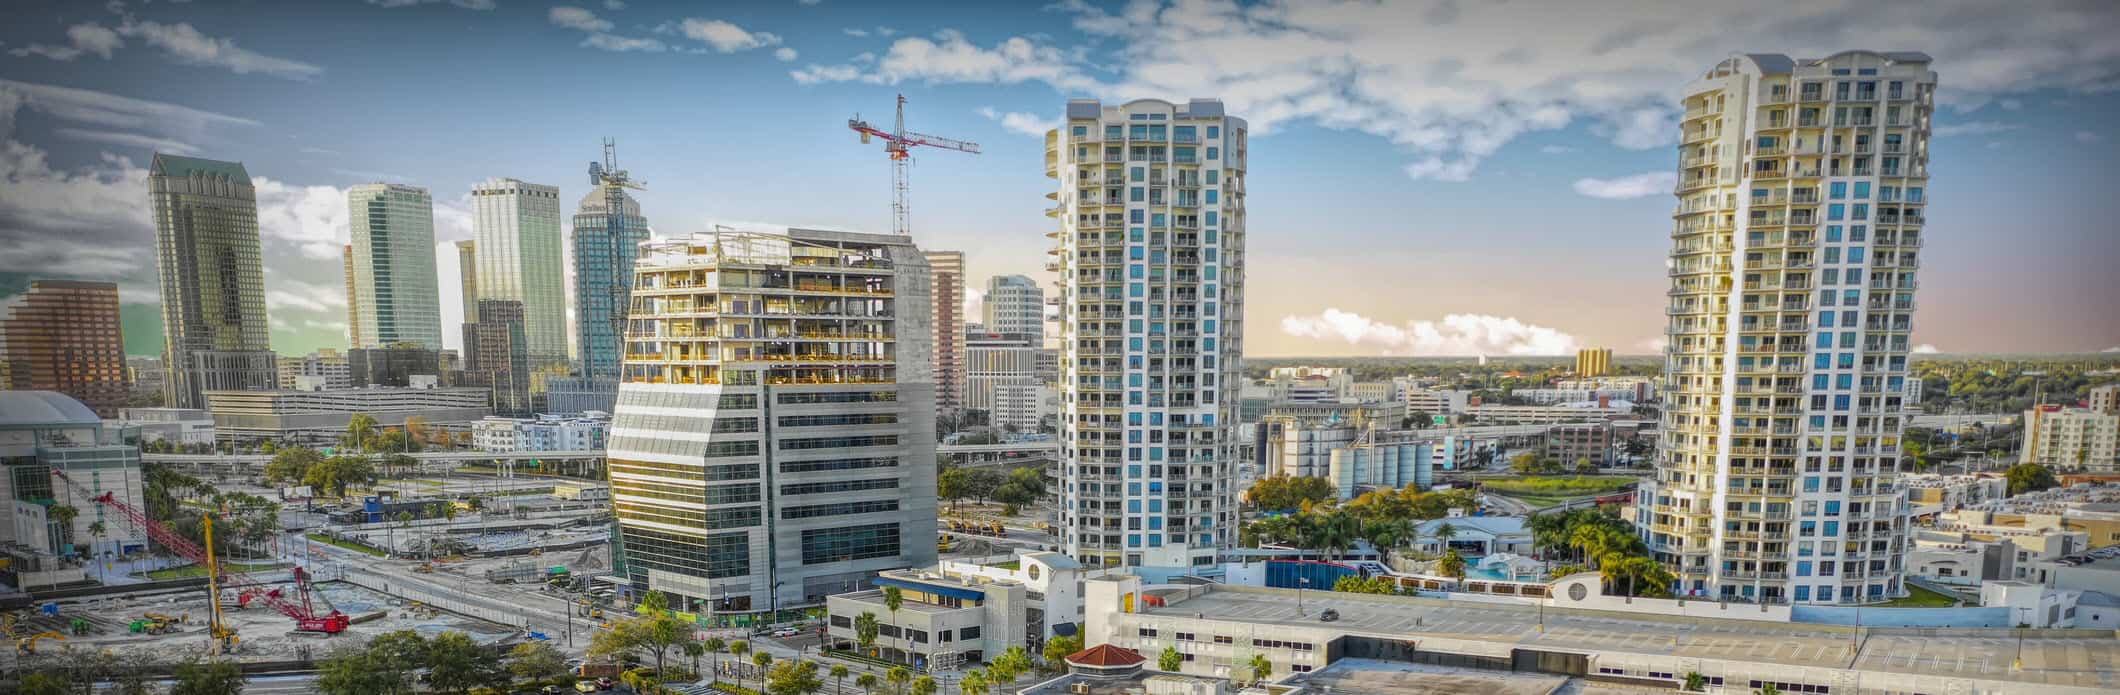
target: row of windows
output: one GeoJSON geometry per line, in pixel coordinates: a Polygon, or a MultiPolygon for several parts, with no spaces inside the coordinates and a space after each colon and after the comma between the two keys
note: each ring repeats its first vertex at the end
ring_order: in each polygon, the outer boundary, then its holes
{"type": "Polygon", "coordinates": [[[721,417],[714,420],[712,431],[716,433],[746,433],[759,431],[759,418],[752,417],[734,418],[721,417]]]}
{"type": "Polygon", "coordinates": [[[724,410],[757,409],[757,394],[722,394],[719,398],[718,409],[724,410]]]}
{"type": "Polygon", "coordinates": [[[875,392],[833,392],[811,393],[786,393],[778,394],[776,400],[780,404],[787,405],[798,404],[856,403],[897,402],[897,393],[893,391],[877,391],[875,392]]]}
{"type": "Polygon", "coordinates": [[[690,575],[717,578],[741,577],[750,573],[749,560],[748,533],[713,534],[704,537],[622,526],[621,537],[627,564],[635,569],[652,568],[690,575]]]}
{"type": "Polygon", "coordinates": [[[898,459],[894,457],[867,457],[862,458],[832,459],[813,461],[781,462],[778,469],[783,473],[793,473],[895,467],[899,465],[898,459]]]}
{"type": "Polygon", "coordinates": [[[900,550],[899,525],[890,523],[820,529],[804,530],[801,539],[804,565],[897,556],[900,550]]]}
{"type": "Polygon", "coordinates": [[[739,484],[709,486],[705,488],[704,503],[710,505],[758,502],[761,496],[759,483],[743,483],[739,484]]]}
{"type": "Polygon", "coordinates": [[[782,416],[777,419],[777,425],[783,427],[848,426],[883,424],[894,424],[900,421],[896,413],[871,413],[865,414],[816,415],[782,416]]]}
{"type": "Polygon", "coordinates": [[[722,441],[709,443],[701,455],[710,458],[715,457],[758,456],[760,452],[759,442],[755,441],[722,441]]]}
{"type": "MultiPolygon", "coordinates": [[[[779,450],[797,450],[877,446],[896,446],[900,437],[893,435],[841,437],[790,439],[779,441],[779,450]]],[[[756,442],[748,442],[754,446],[754,454],[756,442]]]]}
{"type": "Polygon", "coordinates": [[[895,499],[786,507],[782,509],[782,519],[797,519],[894,511],[899,510],[899,502],[895,499]]]}
{"type": "Polygon", "coordinates": [[[840,493],[882,489],[895,489],[899,487],[899,481],[893,477],[888,479],[876,479],[790,484],[781,486],[781,495],[798,495],[840,493]]]}
{"type": "Polygon", "coordinates": [[[708,529],[745,528],[762,525],[762,515],[758,507],[727,508],[702,511],[698,510],[678,509],[619,501],[615,503],[615,512],[619,518],[688,526],[703,526],[708,529]]]}

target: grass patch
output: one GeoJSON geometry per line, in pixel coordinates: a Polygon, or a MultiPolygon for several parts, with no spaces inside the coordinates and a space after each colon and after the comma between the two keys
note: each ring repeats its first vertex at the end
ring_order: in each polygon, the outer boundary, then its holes
{"type": "Polygon", "coordinates": [[[305,536],[310,540],[320,542],[342,548],[352,550],[373,556],[382,557],[388,555],[382,549],[352,540],[340,539],[335,539],[320,533],[312,533],[305,536]]]}
{"type": "Polygon", "coordinates": [[[1006,561],[992,563],[986,566],[1014,571],[1020,570],[1020,560],[1011,559],[1006,561]]]}
{"type": "MultiPolygon", "coordinates": [[[[204,577],[207,569],[202,565],[193,564],[181,567],[166,568],[148,571],[145,576],[150,579],[160,580],[204,577]]],[[[267,571],[287,567],[282,563],[257,563],[251,564],[222,562],[224,572],[238,572],[267,571]]]]}
{"type": "Polygon", "coordinates": [[[1950,596],[1916,585],[1909,583],[1904,585],[1909,591],[1909,595],[1905,597],[1896,599],[1877,605],[1884,607],[1929,608],[1938,607],[1951,607],[1957,605],[1958,600],[1950,596]]]}
{"type": "Polygon", "coordinates": [[[872,657],[854,651],[844,650],[827,649],[822,651],[825,656],[838,659],[877,666],[885,669],[904,665],[891,662],[880,658],[872,657]]]}
{"type": "Polygon", "coordinates": [[[1513,498],[1537,508],[1553,506],[1584,498],[1611,494],[1639,481],[1639,478],[1624,476],[1529,476],[1525,477],[1492,479],[1481,482],[1487,492],[1513,498]]]}

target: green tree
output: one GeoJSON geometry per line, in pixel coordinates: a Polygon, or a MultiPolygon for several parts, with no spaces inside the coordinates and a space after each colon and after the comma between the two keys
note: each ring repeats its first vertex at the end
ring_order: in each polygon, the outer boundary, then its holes
{"type": "Polygon", "coordinates": [[[996,681],[1003,683],[1012,682],[1021,675],[1030,671],[1035,666],[1026,648],[1020,645],[1010,647],[1001,654],[990,661],[989,672],[997,676],[996,681]]]}
{"type": "Polygon", "coordinates": [[[1444,552],[1438,563],[1438,572],[1447,577],[1462,579],[1465,575],[1466,565],[1464,559],[1453,549],[1444,552]]]}
{"type": "Polygon", "coordinates": [[[855,678],[856,685],[862,689],[864,695],[873,695],[874,691],[882,684],[882,679],[875,674],[864,672],[855,678]]]}
{"type": "Polygon", "coordinates": [[[372,415],[365,413],[356,413],[350,417],[342,442],[346,447],[366,452],[373,445],[377,430],[377,422],[372,415]]]}
{"type": "Polygon", "coordinates": [[[745,640],[736,640],[729,643],[728,648],[729,653],[736,659],[736,664],[733,669],[737,675],[737,683],[740,688],[743,681],[743,673],[742,664],[744,656],[751,651],[751,645],[745,640]]]}
{"type": "MultiPolygon", "coordinates": [[[[898,614],[903,604],[904,598],[901,590],[895,586],[888,586],[883,589],[883,596],[885,607],[891,612],[893,628],[903,631],[898,622],[898,614]]],[[[906,650],[904,658],[909,664],[911,657],[910,650],[906,650]]],[[[910,645],[910,638],[904,640],[910,645]]]]}
{"type": "Polygon", "coordinates": [[[1245,494],[1245,499],[1257,509],[1266,510],[1298,510],[1309,504],[1324,504],[1337,499],[1337,491],[1329,480],[1316,477],[1295,477],[1282,475],[1259,479],[1245,494]]]}
{"type": "Polygon", "coordinates": [[[964,675],[959,684],[960,695],[986,695],[990,692],[991,687],[984,672],[979,670],[971,670],[964,675]]]}
{"type": "Polygon", "coordinates": [[[873,656],[872,650],[876,642],[880,629],[876,616],[871,612],[864,611],[854,619],[854,626],[858,645],[863,651],[864,655],[873,656]]]}
{"type": "Polygon", "coordinates": [[[549,642],[541,641],[519,643],[508,652],[507,671],[520,680],[538,680],[557,677],[566,673],[565,655],[549,642]]]}
{"type": "Polygon", "coordinates": [[[768,672],[767,669],[772,665],[774,658],[771,654],[763,651],[754,651],[751,655],[751,662],[755,668],[755,672],[761,680],[760,688],[764,688],[764,680],[768,672]]]}
{"type": "Polygon", "coordinates": [[[932,676],[921,675],[911,683],[910,695],[936,695],[938,687],[936,681],[932,676]]]}
{"type": "Polygon", "coordinates": [[[719,655],[726,652],[730,646],[725,640],[719,637],[709,637],[701,643],[709,655],[709,671],[713,682],[719,682],[719,674],[718,663],[719,655]]]}
{"type": "Polygon", "coordinates": [[[844,693],[844,683],[846,679],[851,673],[849,668],[843,664],[833,664],[830,669],[829,674],[834,680],[834,693],[844,693]]]}
{"type": "Polygon", "coordinates": [[[766,678],[764,689],[768,695],[807,695],[821,689],[823,685],[822,679],[818,676],[818,668],[815,662],[804,660],[789,660],[774,666],[766,678]]]}
{"type": "Polygon", "coordinates": [[[302,481],[311,468],[325,461],[325,457],[317,451],[304,447],[289,447],[276,450],[263,471],[266,480],[273,483],[302,481]]]}
{"type": "Polygon", "coordinates": [[[892,685],[894,691],[902,695],[906,686],[912,682],[912,672],[904,666],[895,666],[886,671],[885,680],[892,685]]]}
{"type": "Polygon", "coordinates": [[[1082,650],[1083,640],[1079,635],[1057,636],[1044,643],[1043,655],[1047,663],[1055,667],[1063,667],[1066,657],[1082,650]]]}
{"type": "Polygon", "coordinates": [[[497,656],[479,646],[465,632],[447,631],[428,641],[424,663],[429,668],[428,677],[429,685],[436,690],[459,693],[498,680],[503,670],[497,656]]]}
{"type": "Polygon", "coordinates": [[[2013,496],[2048,489],[2059,486],[2059,481],[2049,469],[2042,465],[2031,463],[2020,463],[2007,469],[2006,474],[2009,494],[2013,496]]]}
{"type": "Polygon", "coordinates": [[[1635,555],[1631,556],[1615,556],[1604,562],[1600,570],[1604,585],[1610,590],[1618,589],[1623,583],[1628,595],[1637,596],[1660,597],[1669,595],[1671,587],[1677,579],[1658,562],[1648,557],[1635,555]]]}
{"type": "Polygon", "coordinates": [[[385,431],[376,437],[374,446],[379,451],[394,454],[403,454],[412,451],[413,447],[409,436],[402,429],[385,431]]]}
{"type": "Polygon", "coordinates": [[[1184,654],[1180,652],[1172,645],[1165,648],[1160,654],[1157,661],[1158,670],[1170,673],[1176,673],[1181,671],[1184,663],[1184,654]]]}
{"type": "Polygon", "coordinates": [[[244,679],[240,665],[233,661],[221,660],[204,661],[192,660],[178,665],[174,671],[174,676],[169,695],[240,695],[244,687],[244,679]]]}
{"type": "Polygon", "coordinates": [[[1433,533],[1438,542],[1438,547],[1446,551],[1449,549],[1449,543],[1457,534],[1457,529],[1453,524],[1446,522],[1439,525],[1433,533]]]}
{"type": "Polygon", "coordinates": [[[38,671],[23,675],[18,685],[18,692],[22,695],[72,695],[74,689],[71,681],[62,673],[50,671],[38,671]]]}
{"type": "Polygon", "coordinates": [[[79,514],[79,510],[75,507],[68,505],[53,505],[46,510],[47,517],[55,525],[63,542],[71,542],[73,523],[79,514]]]}
{"type": "Polygon", "coordinates": [[[1271,661],[1263,654],[1254,654],[1247,663],[1254,682],[1263,682],[1271,676],[1273,669],[1271,661]]]}
{"type": "Polygon", "coordinates": [[[694,640],[686,640],[680,646],[683,654],[691,659],[693,676],[695,679],[701,677],[700,664],[701,657],[708,653],[703,642],[694,640]]]}

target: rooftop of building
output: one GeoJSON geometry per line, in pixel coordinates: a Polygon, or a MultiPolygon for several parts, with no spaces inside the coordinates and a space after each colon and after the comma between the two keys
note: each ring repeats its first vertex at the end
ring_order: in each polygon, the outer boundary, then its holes
{"type": "Polygon", "coordinates": [[[101,418],[79,401],[64,394],[51,391],[9,390],[0,392],[0,428],[18,428],[81,425],[95,426],[101,424],[101,418]]]}
{"type": "Polygon", "coordinates": [[[1335,662],[1325,668],[1285,680],[1284,684],[1305,686],[1304,692],[1335,693],[1359,693],[1368,695],[1548,695],[1568,681],[1565,676],[1536,673],[1462,668],[1357,658],[1349,658],[1335,662]]]}
{"type": "Polygon", "coordinates": [[[163,176],[182,177],[201,175],[225,177],[246,185],[250,179],[243,165],[239,162],[235,162],[189,157],[157,152],[153,157],[150,169],[150,174],[163,176]]]}
{"type": "Polygon", "coordinates": [[[1434,519],[1423,521],[1418,524],[1419,531],[1425,537],[1433,537],[1437,529],[1446,523],[1459,533],[1453,539],[1460,540],[1468,540],[1467,531],[1493,536],[1522,535],[1529,534],[1525,527],[1526,519],[1522,517],[1504,516],[1467,516],[1434,519]]]}
{"type": "Polygon", "coordinates": [[[1708,659],[1742,660],[1801,667],[1823,665],[1863,670],[2099,688],[2120,688],[2120,642],[2111,631],[2040,631],[2024,634],[2022,669],[2012,668],[2019,633],[2006,629],[1854,629],[1836,626],[1556,609],[1522,605],[1470,603],[1421,598],[1304,592],[1302,614],[1298,614],[1295,590],[1215,587],[1190,598],[1140,608],[1142,614],[1298,627],[1330,629],[1391,639],[1415,635],[1571,651],[1608,651],[1708,659]],[[1338,611],[1338,621],[1322,624],[1317,617],[1325,608],[1338,611]]]}

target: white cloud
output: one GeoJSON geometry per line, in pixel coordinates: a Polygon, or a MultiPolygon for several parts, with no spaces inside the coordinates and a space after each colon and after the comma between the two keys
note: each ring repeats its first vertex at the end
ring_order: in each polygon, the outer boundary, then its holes
{"type": "Polygon", "coordinates": [[[337,150],[313,146],[305,146],[298,149],[298,152],[306,154],[329,155],[337,155],[342,153],[337,150]]]}
{"type": "Polygon", "coordinates": [[[766,32],[750,32],[728,21],[693,18],[685,18],[679,27],[680,32],[687,37],[707,44],[720,53],[731,53],[778,45],[783,41],[779,36],[766,32]]]}
{"type": "Polygon", "coordinates": [[[1286,316],[1281,321],[1281,330],[1291,336],[1321,340],[1336,340],[1391,355],[1554,355],[1573,354],[1579,342],[1572,336],[1554,329],[1525,323],[1513,318],[1471,314],[1451,314],[1438,321],[1410,321],[1402,325],[1393,325],[1334,308],[1328,308],[1315,316],[1286,316]]]}
{"type": "Polygon", "coordinates": [[[2120,346],[2116,346],[2114,347],[2110,347],[2100,351],[2100,353],[2120,353],[2120,346]]]}
{"type": "Polygon", "coordinates": [[[966,287],[964,291],[964,300],[961,308],[962,314],[967,322],[979,322],[983,316],[984,291],[978,288],[966,287]]]}
{"type": "Polygon", "coordinates": [[[343,282],[316,284],[275,276],[269,277],[266,298],[268,311],[288,309],[323,312],[335,309],[342,310],[347,306],[343,282]]]}
{"type": "Polygon", "coordinates": [[[1034,114],[1019,112],[999,112],[991,106],[978,108],[978,113],[987,119],[999,122],[1006,130],[1035,137],[1043,137],[1048,131],[1060,126],[1061,118],[1042,118],[1034,114]]]}
{"type": "Polygon", "coordinates": [[[1997,141],[1992,141],[1985,143],[1984,148],[1991,150],[1997,150],[2004,147],[2004,143],[1997,141]]]}
{"type": "Polygon", "coordinates": [[[1925,343],[1914,346],[1910,351],[1911,354],[1937,354],[1941,351],[1932,344],[1925,343]]]}
{"type": "Polygon", "coordinates": [[[131,133],[91,130],[72,128],[56,128],[54,134],[68,138],[184,155],[198,154],[198,148],[186,143],[171,139],[131,133]]]}
{"type": "Polygon", "coordinates": [[[899,33],[899,30],[888,26],[879,26],[876,28],[876,32],[879,36],[886,37],[890,37],[899,33]]]}
{"type": "Polygon", "coordinates": [[[646,52],[659,53],[668,50],[668,46],[661,40],[650,37],[630,37],[609,33],[614,27],[613,23],[596,15],[593,11],[575,6],[554,6],[547,11],[548,21],[555,26],[581,31],[587,34],[580,46],[615,52],[646,52]]]}
{"type": "Polygon", "coordinates": [[[60,61],[68,61],[86,54],[94,54],[109,60],[116,49],[123,46],[123,39],[115,32],[94,22],[87,22],[71,26],[66,33],[70,44],[63,46],[51,46],[34,42],[25,48],[11,49],[9,53],[18,57],[34,54],[60,61]]]}
{"type": "Polygon", "coordinates": [[[843,28],[842,32],[847,35],[857,37],[865,37],[869,35],[869,32],[866,28],[843,28]]]}
{"type": "Polygon", "coordinates": [[[583,8],[571,6],[555,6],[548,11],[548,18],[551,23],[557,26],[588,32],[606,32],[614,26],[610,21],[599,18],[594,12],[583,8]]]}
{"type": "Polygon", "coordinates": [[[2005,110],[2012,111],[2019,111],[2022,107],[2022,101],[2015,98],[2006,98],[1998,101],[1998,105],[2005,110]]]}
{"type": "Polygon", "coordinates": [[[314,259],[333,259],[340,257],[342,245],[351,237],[345,190],[334,186],[313,185],[307,186],[292,185],[260,177],[253,177],[253,184],[256,191],[260,235],[262,240],[284,242],[294,247],[304,257],[314,259]]]}
{"type": "Polygon", "coordinates": [[[2076,131],[2073,136],[2076,141],[2080,143],[2094,143],[2102,141],[2104,137],[2097,133],[2089,131],[2076,131]]]}
{"type": "Polygon", "coordinates": [[[602,5],[606,10],[615,11],[627,10],[628,4],[621,0],[603,0],[602,5]]]}
{"type": "Polygon", "coordinates": [[[114,32],[120,36],[138,39],[163,51],[166,56],[180,63],[225,68],[239,74],[259,73],[295,80],[307,80],[322,74],[325,69],[313,64],[265,55],[237,46],[233,39],[207,36],[187,23],[165,24],[152,21],[136,21],[128,17],[114,32]]]}
{"type": "Polygon", "coordinates": [[[446,2],[451,5],[461,8],[484,11],[493,10],[496,6],[495,0],[366,0],[370,4],[388,8],[406,7],[446,2]]]}
{"type": "Polygon", "coordinates": [[[798,0],[799,4],[806,6],[813,6],[821,3],[823,0],[798,0]]]}
{"type": "Polygon", "coordinates": [[[1576,147],[1561,145],[1545,145],[1540,148],[1540,152],[1546,154],[1566,154],[1580,151],[1576,147]]]}
{"type": "Polygon", "coordinates": [[[779,47],[774,53],[775,58],[783,62],[791,62],[797,59],[798,53],[795,49],[788,47],[779,47]]]}
{"type": "Polygon", "coordinates": [[[1470,177],[1487,157],[1518,136],[1581,123],[1620,147],[1640,149],[1667,146],[1673,137],[1677,89],[1728,55],[1729,44],[1695,37],[1746,36],[1752,45],[1785,47],[1796,57],[1828,55],[1845,47],[1880,44],[1871,26],[1891,26],[1890,46],[1918,46],[1946,59],[1937,66],[1948,75],[1941,97],[1960,110],[2041,90],[2084,92],[2107,88],[2120,69],[2120,54],[2109,37],[2120,5],[2093,3],[2043,5],[2036,22],[2025,21],[2022,9],[1985,0],[1908,0],[1820,3],[1766,13],[1743,1],[1693,3],[1681,14],[1646,6],[1551,2],[1467,3],[1135,0],[1118,9],[1081,0],[1062,0],[1052,7],[1092,39],[1066,43],[1038,35],[968,38],[954,31],[900,38],[873,64],[823,64],[790,73],[799,82],[1047,83],[1061,93],[1106,99],[1218,96],[1260,136],[1293,121],[1378,135],[1402,151],[1412,177],[1454,180],[1470,177]]]}
{"type": "Polygon", "coordinates": [[[1573,189],[1578,193],[1590,197],[1606,199],[1628,199],[1659,195],[1670,195],[1677,181],[1676,172],[1648,172],[1639,174],[1608,179],[1584,178],[1573,182],[1573,189]]]}
{"type": "Polygon", "coordinates": [[[1667,349],[1669,342],[1667,337],[1659,336],[1638,342],[1638,344],[1646,353],[1653,354],[1662,354],[1667,349]]]}
{"type": "Polygon", "coordinates": [[[1933,134],[1938,137],[1946,137],[1964,135],[1980,135],[2011,131],[2021,129],[2027,126],[2021,123],[2011,123],[1996,121],[1972,121],[1968,122],[1940,125],[1933,128],[1933,134]]]}
{"type": "Polygon", "coordinates": [[[19,107],[42,113],[59,120],[116,128],[143,130],[189,139],[201,138],[209,127],[237,125],[256,126],[257,121],[166,103],[129,98],[97,91],[0,79],[0,134],[12,133],[12,118],[19,107]]]}

